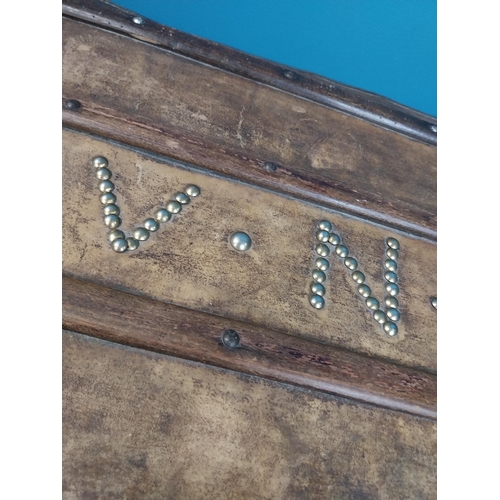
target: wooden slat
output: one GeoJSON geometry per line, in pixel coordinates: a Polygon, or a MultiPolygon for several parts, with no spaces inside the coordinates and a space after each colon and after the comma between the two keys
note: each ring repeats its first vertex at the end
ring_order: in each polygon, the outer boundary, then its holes
{"type": "Polygon", "coordinates": [[[436,379],[434,375],[369,358],[290,336],[274,331],[181,308],[64,276],[63,281],[63,324],[64,328],[120,343],[173,355],[334,394],[385,407],[431,418],[436,418],[436,379]],[[221,338],[225,329],[234,329],[241,337],[240,347],[230,350],[222,345],[221,338]]]}
{"type": "Polygon", "coordinates": [[[436,148],[416,141],[310,101],[171,53],[160,48],[77,21],[66,19],[63,23],[63,100],[78,99],[83,106],[74,111],[63,108],[63,120],[65,124],[188,162],[242,180],[366,218],[433,239],[436,235],[436,148]],[[265,168],[269,161],[277,166],[275,172],[265,168]]]}

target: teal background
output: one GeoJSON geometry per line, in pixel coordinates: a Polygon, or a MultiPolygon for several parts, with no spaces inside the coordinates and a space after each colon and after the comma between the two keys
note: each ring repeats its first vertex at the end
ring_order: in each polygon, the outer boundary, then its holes
{"type": "Polygon", "coordinates": [[[385,96],[407,106],[436,117],[437,73],[437,0],[224,0],[115,0],[115,3],[165,25],[286,65],[316,73],[340,82],[385,96]]]}

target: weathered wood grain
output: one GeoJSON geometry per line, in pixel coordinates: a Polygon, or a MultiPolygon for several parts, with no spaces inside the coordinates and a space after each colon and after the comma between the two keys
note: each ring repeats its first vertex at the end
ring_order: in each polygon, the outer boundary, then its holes
{"type": "Polygon", "coordinates": [[[426,500],[436,498],[436,424],[429,420],[352,403],[346,400],[219,369],[105,342],[68,332],[63,332],[63,499],[84,500],[103,498],[200,500],[249,499],[383,499],[390,500],[406,498],[426,500]]]}
{"type": "Polygon", "coordinates": [[[65,124],[115,139],[265,187],[367,218],[431,238],[436,238],[436,148],[310,101],[174,54],[159,47],[77,21],[65,19],[63,23],[63,99],[78,99],[83,106],[74,112],[63,108],[63,120],[65,124]],[[273,173],[265,169],[266,162],[275,163],[278,167],[273,173]]]}
{"type": "Polygon", "coordinates": [[[189,310],[66,277],[63,280],[63,325],[66,329],[129,345],[206,363],[354,399],[388,408],[436,419],[436,376],[387,363],[262,328],[189,310]],[[223,332],[229,329],[236,331],[240,337],[239,347],[229,349],[220,342],[223,332]]]}
{"type": "Polygon", "coordinates": [[[84,134],[65,131],[63,137],[63,268],[67,274],[189,308],[261,326],[431,371],[436,370],[436,311],[429,305],[429,297],[436,294],[436,248],[435,244],[234,181],[184,169],[170,161],[154,158],[84,134]],[[384,296],[382,269],[386,236],[396,236],[402,245],[398,265],[401,319],[398,336],[391,339],[384,334],[357,293],[354,282],[340,260],[332,255],[326,288],[326,308],[320,311],[313,309],[308,301],[314,258],[316,222],[325,218],[331,221],[359,263],[375,296],[382,301],[384,296]],[[187,185],[196,183],[201,189],[201,195],[144,243],[138,251],[119,254],[113,252],[107,240],[97,185],[91,158],[99,154],[106,156],[109,160],[125,230],[130,231],[187,185]],[[228,241],[230,234],[239,230],[247,231],[253,239],[253,249],[244,253],[233,250],[228,241]]]}

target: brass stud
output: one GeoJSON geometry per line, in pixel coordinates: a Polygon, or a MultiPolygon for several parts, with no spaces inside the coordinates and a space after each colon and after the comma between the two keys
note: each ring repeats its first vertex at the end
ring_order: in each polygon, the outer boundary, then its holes
{"type": "Polygon", "coordinates": [[[389,295],[393,297],[399,294],[399,288],[397,284],[391,283],[386,283],[385,288],[386,291],[389,295]]]}
{"type": "Polygon", "coordinates": [[[100,196],[100,200],[103,205],[106,205],[115,204],[116,200],[116,196],[112,193],[105,193],[100,196]]]}
{"type": "Polygon", "coordinates": [[[126,240],[128,246],[128,250],[133,251],[137,249],[138,249],[140,244],[138,240],[132,237],[127,237],[126,240]]]}
{"type": "Polygon", "coordinates": [[[115,229],[119,227],[121,224],[121,220],[117,215],[111,214],[104,217],[104,223],[107,227],[111,229],[115,229]]]}
{"type": "Polygon", "coordinates": [[[393,337],[398,333],[398,329],[396,325],[392,322],[387,321],[389,322],[384,323],[383,327],[384,331],[388,336],[393,337]]]}
{"type": "Polygon", "coordinates": [[[384,266],[387,270],[395,272],[397,269],[397,262],[391,259],[387,259],[384,263],[384,266]]]}
{"type": "Polygon", "coordinates": [[[194,185],[190,185],[186,188],[185,192],[191,199],[200,195],[200,189],[198,186],[194,185]]]}
{"type": "Polygon", "coordinates": [[[398,251],[392,248],[387,248],[386,253],[387,257],[389,257],[389,259],[396,260],[398,259],[399,255],[398,251]]]}
{"type": "Polygon", "coordinates": [[[378,310],[380,306],[379,301],[375,298],[371,296],[366,299],[366,305],[369,309],[374,310],[378,310]]]}
{"type": "Polygon", "coordinates": [[[386,271],[384,274],[384,276],[385,280],[391,283],[396,283],[398,279],[397,274],[392,271],[386,271]]]}
{"type": "Polygon", "coordinates": [[[108,166],[108,161],[105,157],[101,156],[97,156],[92,159],[92,164],[96,169],[105,168],[108,166]]]}
{"type": "Polygon", "coordinates": [[[338,245],[335,249],[336,254],[342,258],[343,258],[347,257],[349,252],[348,251],[347,247],[343,245],[338,245]]]}
{"type": "Polygon", "coordinates": [[[118,215],[120,214],[120,210],[118,206],[114,204],[109,204],[104,206],[103,211],[104,215],[109,215],[111,214],[118,215]]]}
{"type": "Polygon", "coordinates": [[[98,186],[99,191],[103,192],[101,193],[106,193],[111,192],[113,191],[115,187],[113,183],[112,182],[108,180],[103,180],[105,181],[100,182],[98,186]]]}
{"type": "Polygon", "coordinates": [[[188,204],[190,200],[189,196],[188,196],[184,193],[176,193],[174,196],[175,200],[181,204],[182,205],[188,204]]]}
{"type": "Polygon", "coordinates": [[[371,295],[371,291],[370,287],[365,284],[362,284],[358,286],[357,290],[360,295],[366,298],[367,298],[371,295]]]}
{"type": "Polygon", "coordinates": [[[379,309],[374,312],[373,317],[378,323],[383,324],[387,322],[387,318],[385,313],[381,310],[379,309]]]}
{"type": "Polygon", "coordinates": [[[396,308],[396,310],[399,306],[399,303],[396,297],[390,296],[386,296],[385,299],[385,303],[386,307],[391,308],[396,308]]]}
{"type": "Polygon", "coordinates": [[[318,269],[314,269],[316,270],[313,270],[312,275],[313,278],[316,282],[321,283],[325,282],[326,278],[326,274],[322,271],[318,269]]]}
{"type": "Polygon", "coordinates": [[[354,271],[351,276],[354,281],[359,284],[360,284],[364,283],[365,279],[365,275],[360,271],[354,271]]]}
{"type": "Polygon", "coordinates": [[[311,284],[311,292],[315,295],[323,296],[326,294],[326,290],[324,286],[321,284],[316,282],[311,284]]]}
{"type": "Polygon", "coordinates": [[[179,213],[182,209],[182,208],[181,204],[177,201],[176,200],[172,200],[167,203],[166,208],[170,213],[175,214],[179,213]]]}
{"type": "Polygon", "coordinates": [[[311,295],[309,299],[310,303],[313,307],[317,309],[321,309],[324,307],[325,303],[324,298],[318,295],[311,295]]]}
{"type": "Polygon", "coordinates": [[[357,269],[358,265],[358,263],[355,259],[351,257],[347,257],[344,261],[344,265],[349,269],[353,271],[357,269]]]}
{"type": "Polygon", "coordinates": [[[109,233],[108,238],[109,241],[112,242],[118,238],[125,239],[125,234],[120,230],[114,230],[109,233]]]}
{"type": "Polygon", "coordinates": [[[321,242],[325,243],[328,242],[330,235],[331,234],[327,231],[323,230],[319,230],[316,234],[316,239],[321,242]]]}
{"type": "Polygon", "coordinates": [[[329,222],[325,220],[319,222],[318,226],[320,230],[324,230],[330,232],[332,229],[332,224],[329,222]]]}
{"type": "Polygon", "coordinates": [[[165,209],[159,209],[154,213],[154,217],[159,223],[164,223],[170,220],[171,216],[170,212],[169,212],[165,209]]]}
{"type": "Polygon", "coordinates": [[[252,239],[247,233],[243,232],[236,232],[231,235],[229,240],[231,245],[237,250],[242,252],[246,251],[250,249],[252,244],[252,239]]]}
{"type": "Polygon", "coordinates": [[[119,238],[114,240],[111,244],[112,248],[115,252],[122,253],[126,251],[128,247],[126,240],[122,238],[119,238]]]}
{"type": "Polygon", "coordinates": [[[397,309],[391,307],[386,310],[387,317],[391,320],[394,321],[399,321],[400,317],[400,313],[399,312],[397,309]]]}
{"type": "Polygon", "coordinates": [[[101,168],[96,171],[96,175],[97,179],[102,180],[100,181],[108,180],[110,179],[112,175],[110,170],[106,168],[101,168]]]}
{"type": "Polygon", "coordinates": [[[317,254],[323,257],[329,256],[330,250],[325,244],[319,243],[321,244],[316,245],[315,250],[317,254]]]}
{"type": "Polygon", "coordinates": [[[400,246],[399,242],[397,239],[393,238],[389,237],[391,238],[387,238],[386,242],[389,247],[395,250],[399,250],[400,246]]]}
{"type": "Polygon", "coordinates": [[[316,268],[322,271],[326,271],[329,269],[330,265],[328,261],[324,258],[318,258],[317,260],[316,258],[315,264],[316,268]]]}
{"type": "Polygon", "coordinates": [[[136,228],[133,232],[133,236],[136,240],[141,241],[145,241],[149,238],[150,234],[148,230],[142,227],[138,227],[140,228],[136,228]]]}
{"type": "Polygon", "coordinates": [[[335,246],[339,245],[341,243],[341,239],[340,236],[335,233],[331,233],[329,237],[329,243],[335,246]]]}
{"type": "Polygon", "coordinates": [[[151,218],[149,218],[145,220],[143,224],[145,229],[151,232],[154,232],[158,230],[159,229],[159,225],[157,221],[151,218]]]}

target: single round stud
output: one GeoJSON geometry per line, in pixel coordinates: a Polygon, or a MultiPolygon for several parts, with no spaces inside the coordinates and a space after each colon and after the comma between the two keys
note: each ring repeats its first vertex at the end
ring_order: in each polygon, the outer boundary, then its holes
{"type": "Polygon", "coordinates": [[[315,267],[320,270],[322,271],[326,271],[329,269],[330,265],[328,261],[324,258],[317,258],[315,262],[315,267]]]}
{"type": "Polygon", "coordinates": [[[81,103],[78,100],[72,99],[65,101],[65,105],[67,109],[74,110],[78,109],[81,107],[81,103]]]}
{"type": "Polygon", "coordinates": [[[431,297],[430,302],[433,307],[437,310],[437,297],[431,297]]]}
{"type": "Polygon", "coordinates": [[[386,291],[390,296],[395,297],[399,292],[399,288],[397,284],[391,283],[386,283],[385,288],[386,291]]]}
{"type": "Polygon", "coordinates": [[[99,190],[104,193],[111,192],[113,191],[115,187],[113,183],[111,181],[107,180],[100,182],[98,186],[99,190]]]}
{"type": "Polygon", "coordinates": [[[387,248],[386,252],[386,256],[390,258],[389,259],[393,260],[397,260],[399,256],[399,255],[398,251],[392,248],[387,248]]]}
{"type": "Polygon", "coordinates": [[[330,250],[325,244],[319,243],[321,244],[316,245],[315,250],[317,254],[323,257],[329,256],[330,250]]]}
{"type": "Polygon", "coordinates": [[[175,214],[179,213],[182,209],[182,208],[181,204],[177,201],[172,200],[167,203],[166,208],[170,213],[175,214]]]}
{"type": "Polygon", "coordinates": [[[341,243],[341,239],[340,236],[335,233],[331,233],[329,237],[329,243],[335,246],[339,245],[341,243]]]}
{"type": "Polygon", "coordinates": [[[150,235],[149,231],[142,227],[138,227],[140,228],[136,228],[133,232],[133,236],[136,240],[140,241],[144,241],[148,239],[150,235]]]}
{"type": "Polygon", "coordinates": [[[398,333],[398,329],[396,325],[392,322],[388,321],[389,322],[384,323],[383,327],[384,331],[388,336],[393,337],[398,333]]]}
{"type": "Polygon", "coordinates": [[[250,249],[252,244],[252,240],[248,234],[244,232],[236,232],[231,235],[229,240],[232,247],[239,251],[246,251],[250,249]]]}
{"type": "Polygon", "coordinates": [[[344,261],[344,265],[349,269],[353,271],[357,269],[358,265],[358,263],[355,259],[351,257],[347,257],[344,261]]]}
{"type": "Polygon", "coordinates": [[[126,251],[128,247],[126,240],[122,238],[118,238],[111,243],[112,248],[115,252],[122,253],[126,251]]]}
{"type": "Polygon", "coordinates": [[[102,168],[106,168],[108,165],[108,161],[105,157],[99,156],[97,156],[92,159],[92,164],[95,168],[99,169],[102,168]]]}
{"type": "Polygon", "coordinates": [[[111,178],[112,174],[110,170],[106,168],[99,168],[96,172],[96,176],[99,180],[103,181],[104,180],[108,180],[111,178]]]}
{"type": "Polygon", "coordinates": [[[317,295],[311,295],[309,299],[310,303],[313,307],[317,309],[321,309],[323,308],[325,304],[325,300],[321,296],[317,295]]]}
{"type": "Polygon", "coordinates": [[[384,276],[385,280],[391,283],[396,283],[398,279],[397,274],[392,271],[386,271],[384,274],[384,276]]]}
{"type": "Polygon", "coordinates": [[[190,198],[184,193],[176,193],[174,196],[175,200],[179,202],[182,205],[188,204],[190,200],[190,198]]]}
{"type": "Polygon", "coordinates": [[[400,318],[400,314],[398,310],[394,308],[388,308],[386,311],[387,316],[390,320],[398,322],[400,318]]]}
{"type": "Polygon", "coordinates": [[[328,242],[330,235],[331,234],[327,231],[323,230],[319,230],[316,234],[316,239],[324,243],[328,242]]]}
{"type": "Polygon", "coordinates": [[[326,291],[325,287],[322,284],[318,283],[312,283],[311,286],[311,291],[314,295],[318,295],[323,297],[325,295],[326,291]]]}
{"type": "Polygon", "coordinates": [[[100,200],[103,205],[106,205],[115,204],[116,200],[116,196],[112,193],[105,193],[100,196],[100,200]]]}
{"type": "Polygon", "coordinates": [[[394,272],[397,270],[397,265],[396,261],[391,259],[387,259],[384,263],[384,267],[388,270],[394,272]]]}
{"type": "Polygon", "coordinates": [[[378,309],[373,313],[373,317],[378,323],[383,324],[387,321],[387,319],[386,315],[382,310],[378,309]]]}
{"type": "Polygon", "coordinates": [[[400,249],[400,245],[398,240],[394,238],[387,238],[386,242],[389,247],[395,250],[399,250],[400,249]]]}
{"type": "Polygon", "coordinates": [[[396,297],[390,296],[386,296],[384,301],[387,308],[395,308],[397,309],[399,307],[399,303],[396,297]]]}
{"type": "Polygon", "coordinates": [[[143,224],[145,229],[151,232],[154,232],[158,230],[159,229],[159,225],[157,221],[151,218],[149,218],[145,220],[143,224]]]}
{"type": "Polygon", "coordinates": [[[121,218],[116,215],[112,214],[104,217],[104,223],[107,227],[111,229],[115,229],[119,227],[121,224],[121,218]]]}
{"type": "Polygon", "coordinates": [[[104,215],[109,215],[111,214],[118,215],[120,214],[120,210],[118,206],[114,204],[107,204],[109,205],[105,205],[103,209],[104,215]]]}
{"type": "Polygon", "coordinates": [[[194,185],[190,185],[186,188],[185,192],[191,199],[200,195],[200,189],[198,186],[194,185]]]}
{"type": "Polygon", "coordinates": [[[322,271],[318,269],[316,269],[312,272],[312,276],[315,281],[319,283],[322,283],[326,281],[326,274],[322,271]]]}
{"type": "Polygon", "coordinates": [[[324,230],[329,232],[331,231],[333,226],[332,225],[331,223],[325,220],[319,222],[318,226],[320,230],[324,230]]]}
{"type": "Polygon", "coordinates": [[[141,25],[145,24],[144,23],[144,19],[142,17],[138,16],[134,16],[132,20],[134,24],[141,25]]]}
{"type": "Polygon", "coordinates": [[[379,309],[380,305],[378,300],[375,298],[371,296],[366,299],[366,306],[370,309],[375,311],[379,309]]]}
{"type": "Polygon", "coordinates": [[[231,348],[235,348],[239,345],[240,341],[240,338],[237,332],[233,330],[229,329],[223,332],[222,338],[222,342],[226,347],[231,348]]]}
{"type": "Polygon", "coordinates": [[[132,251],[138,249],[140,244],[138,240],[132,237],[127,237],[126,240],[128,246],[128,250],[132,251]]]}
{"type": "Polygon", "coordinates": [[[354,271],[351,276],[354,281],[359,284],[360,284],[364,283],[365,279],[365,275],[360,271],[354,271]]]}
{"type": "Polygon", "coordinates": [[[164,223],[170,220],[171,216],[170,212],[169,212],[165,209],[159,209],[154,213],[154,217],[159,223],[164,223]]]}
{"type": "Polygon", "coordinates": [[[371,295],[371,291],[370,287],[365,284],[360,284],[357,289],[358,293],[362,296],[366,298],[367,298],[371,295]]]}
{"type": "Polygon", "coordinates": [[[346,258],[348,255],[348,250],[346,246],[342,245],[338,245],[335,250],[336,254],[342,258],[346,258]]]}
{"type": "Polygon", "coordinates": [[[125,234],[120,230],[114,230],[109,233],[108,238],[109,241],[112,242],[117,239],[125,239],[125,234]]]}

